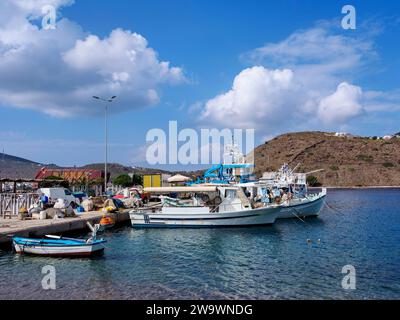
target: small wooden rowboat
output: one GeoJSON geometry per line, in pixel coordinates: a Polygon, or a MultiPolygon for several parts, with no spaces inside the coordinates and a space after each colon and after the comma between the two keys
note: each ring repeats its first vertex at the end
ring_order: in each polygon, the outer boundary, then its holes
{"type": "Polygon", "coordinates": [[[55,236],[45,236],[50,239],[37,239],[29,238],[13,237],[13,244],[17,253],[21,254],[25,253],[29,254],[45,256],[71,256],[75,257],[84,256],[89,256],[102,253],[104,250],[104,244],[107,240],[96,240],[90,239],[86,240],[82,239],[66,238],[55,236]]]}

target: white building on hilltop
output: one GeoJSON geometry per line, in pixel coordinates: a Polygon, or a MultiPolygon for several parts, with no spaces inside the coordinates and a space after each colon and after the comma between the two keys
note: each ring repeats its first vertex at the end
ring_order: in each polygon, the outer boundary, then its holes
{"type": "Polygon", "coordinates": [[[335,135],[337,137],[351,137],[352,135],[348,133],[344,132],[336,132],[335,135]]]}

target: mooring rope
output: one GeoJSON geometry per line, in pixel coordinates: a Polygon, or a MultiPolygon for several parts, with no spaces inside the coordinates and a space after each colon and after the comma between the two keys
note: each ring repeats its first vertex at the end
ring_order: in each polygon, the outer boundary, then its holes
{"type": "Polygon", "coordinates": [[[328,206],[326,207],[340,214],[341,214],[343,213],[338,210],[332,207],[326,202],[325,201],[325,205],[328,206]]]}
{"type": "MultiPolygon", "coordinates": [[[[306,224],[306,221],[302,219],[295,213],[291,212],[291,213],[301,221],[306,224]]],[[[297,212],[298,213],[299,213],[298,210],[294,209],[296,208],[291,208],[291,210],[293,210],[297,212]]]]}

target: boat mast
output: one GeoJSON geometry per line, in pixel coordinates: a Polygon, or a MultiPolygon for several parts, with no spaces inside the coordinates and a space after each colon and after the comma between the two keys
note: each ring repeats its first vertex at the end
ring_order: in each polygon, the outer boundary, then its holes
{"type": "Polygon", "coordinates": [[[231,150],[232,160],[232,164],[236,163],[235,162],[234,151],[235,144],[234,140],[234,136],[232,133],[232,146],[231,150]]]}

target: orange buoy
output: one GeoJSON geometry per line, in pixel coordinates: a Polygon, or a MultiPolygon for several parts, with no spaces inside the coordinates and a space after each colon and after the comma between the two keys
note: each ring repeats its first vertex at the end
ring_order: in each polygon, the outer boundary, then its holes
{"type": "Polygon", "coordinates": [[[115,224],[115,219],[113,217],[107,216],[104,215],[101,219],[99,223],[102,228],[109,228],[114,226],[115,224]]]}

